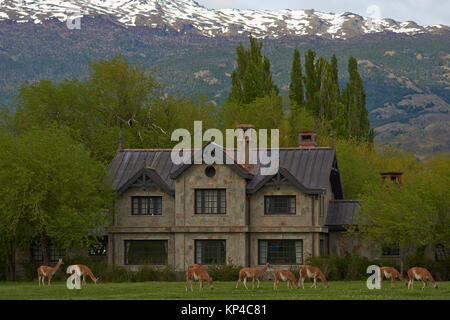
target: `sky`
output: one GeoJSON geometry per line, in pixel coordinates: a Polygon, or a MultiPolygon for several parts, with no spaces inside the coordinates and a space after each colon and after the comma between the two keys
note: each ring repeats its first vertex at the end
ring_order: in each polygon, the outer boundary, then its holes
{"type": "Polygon", "coordinates": [[[313,9],[326,13],[330,12],[335,13],[352,12],[367,17],[372,17],[391,18],[398,21],[413,21],[421,25],[425,25],[442,24],[450,26],[450,0],[313,0],[228,0],[196,0],[196,2],[208,8],[215,9],[231,8],[242,9],[265,9],[270,10],[293,9],[313,9]]]}

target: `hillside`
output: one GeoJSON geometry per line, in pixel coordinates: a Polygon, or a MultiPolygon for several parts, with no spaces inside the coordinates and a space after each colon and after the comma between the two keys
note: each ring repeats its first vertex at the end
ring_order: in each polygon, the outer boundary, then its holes
{"type": "MultiPolygon", "coordinates": [[[[33,21],[19,23],[8,19],[0,20],[0,101],[9,105],[24,80],[35,81],[45,77],[56,81],[74,77],[83,78],[86,74],[89,61],[108,58],[121,54],[145,67],[158,66],[158,75],[172,93],[182,95],[203,93],[219,103],[225,98],[230,87],[230,75],[234,67],[235,48],[240,41],[246,42],[246,36],[219,35],[212,37],[193,32],[180,32],[169,28],[149,27],[144,25],[126,26],[118,23],[105,14],[81,19],[81,30],[68,30],[66,23],[54,18],[37,23],[33,21]]],[[[345,84],[346,62],[351,54],[357,58],[366,90],[371,125],[376,128],[376,141],[399,145],[415,153],[421,158],[432,152],[450,149],[449,141],[450,65],[450,31],[442,30],[438,32],[419,33],[410,35],[402,33],[384,32],[355,35],[346,39],[320,37],[312,35],[269,37],[265,38],[263,52],[270,58],[275,81],[284,94],[287,90],[293,50],[297,46],[301,52],[311,48],[328,58],[334,53],[339,57],[341,84],[345,84]]]]}

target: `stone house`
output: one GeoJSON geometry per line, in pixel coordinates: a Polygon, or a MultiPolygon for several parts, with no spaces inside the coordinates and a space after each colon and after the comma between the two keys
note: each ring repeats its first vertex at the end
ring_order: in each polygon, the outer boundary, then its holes
{"type": "MultiPolygon", "coordinates": [[[[112,218],[111,226],[103,230],[104,237],[99,246],[81,251],[62,250],[48,243],[49,263],[54,265],[59,258],[79,254],[93,256],[106,256],[109,263],[135,269],[144,264],[160,266],[171,265],[178,271],[184,271],[191,263],[210,264],[232,263],[244,266],[260,267],[269,262],[275,269],[304,264],[308,256],[356,254],[370,258],[380,258],[400,261],[400,248],[384,248],[364,241],[356,234],[349,236],[345,235],[346,225],[354,224],[360,201],[344,199],[335,147],[316,147],[314,131],[300,131],[299,144],[297,148],[279,148],[279,169],[274,175],[261,175],[262,164],[238,164],[234,159],[229,163],[208,165],[204,163],[188,165],[174,165],[170,155],[172,149],[125,149],[119,147],[110,165],[108,172],[112,183],[119,196],[114,202],[110,213],[112,218]]],[[[25,265],[43,264],[41,245],[37,244],[16,252],[16,271],[20,278],[26,273],[25,265]]],[[[427,246],[424,250],[427,257],[437,261],[444,260],[450,253],[448,248],[438,244],[427,246]]],[[[400,173],[381,173],[382,180],[387,179],[396,180],[401,184],[400,173]]],[[[230,157],[230,150],[222,149],[224,157],[230,157]]]]}
{"type": "MultiPolygon", "coordinates": [[[[333,242],[338,243],[342,223],[346,221],[357,206],[358,201],[344,200],[336,153],[334,147],[315,147],[315,132],[299,132],[299,148],[279,148],[279,168],[276,174],[268,176],[261,174],[262,163],[237,165],[236,161],[230,163],[208,165],[204,163],[175,165],[170,159],[171,149],[118,149],[108,171],[113,184],[119,195],[113,206],[112,215],[112,225],[108,230],[108,258],[110,263],[128,266],[133,269],[142,264],[171,265],[180,271],[185,270],[191,263],[210,264],[232,262],[239,265],[257,267],[269,263],[276,268],[303,264],[307,255],[318,256],[340,251],[333,242]]],[[[229,150],[223,149],[224,158],[229,156],[229,150]]]]}

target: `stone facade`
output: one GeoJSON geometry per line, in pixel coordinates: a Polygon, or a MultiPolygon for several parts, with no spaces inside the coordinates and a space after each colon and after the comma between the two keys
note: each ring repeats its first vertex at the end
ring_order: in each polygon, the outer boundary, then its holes
{"type": "MultiPolygon", "coordinates": [[[[309,255],[317,256],[328,252],[328,230],[324,224],[327,210],[326,201],[334,197],[330,186],[324,195],[307,195],[291,184],[266,185],[250,196],[246,192],[246,180],[240,176],[227,165],[215,165],[216,174],[212,177],[205,175],[206,164],[192,166],[175,180],[175,195],[169,195],[156,185],[146,188],[130,187],[115,202],[113,216],[113,225],[109,230],[109,262],[119,265],[125,265],[125,240],[168,240],[168,264],[175,266],[176,270],[182,271],[195,261],[195,240],[206,240],[215,239],[226,240],[226,261],[239,265],[256,267],[260,266],[258,259],[258,241],[283,239],[302,240],[303,260],[309,255]],[[226,190],[226,214],[195,214],[195,190],[206,188],[226,190]],[[162,196],[162,215],[146,216],[131,215],[131,196],[162,196]],[[295,196],[295,214],[285,214],[267,215],[264,211],[264,196],[283,195],[295,196]]],[[[285,268],[290,266],[277,264],[274,268],[285,268]]]]}

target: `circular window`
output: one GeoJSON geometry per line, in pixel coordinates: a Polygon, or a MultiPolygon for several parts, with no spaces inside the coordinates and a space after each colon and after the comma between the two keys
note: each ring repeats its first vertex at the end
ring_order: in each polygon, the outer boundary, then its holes
{"type": "Polygon", "coordinates": [[[215,168],[212,166],[207,166],[205,170],[205,172],[206,176],[211,177],[215,176],[216,172],[215,168]]]}

